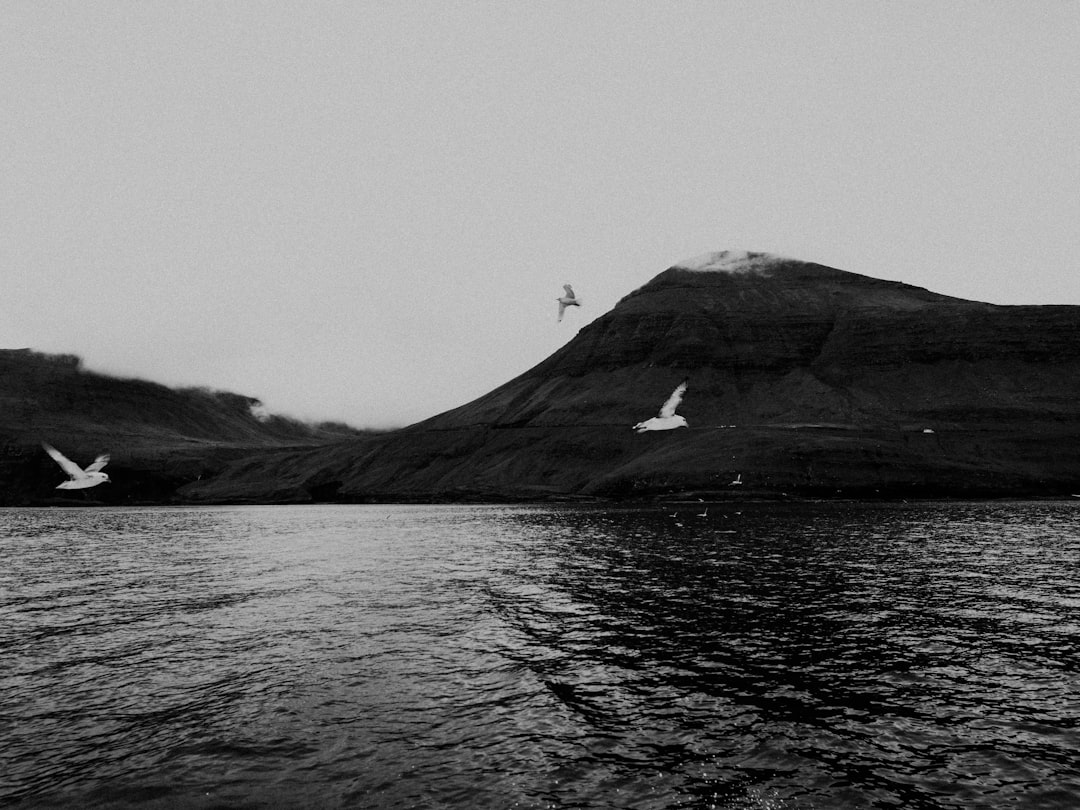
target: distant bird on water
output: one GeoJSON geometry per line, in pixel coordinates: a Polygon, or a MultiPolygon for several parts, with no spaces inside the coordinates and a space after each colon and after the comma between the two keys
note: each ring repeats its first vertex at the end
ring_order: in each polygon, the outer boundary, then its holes
{"type": "Polygon", "coordinates": [[[565,284],[563,287],[565,295],[557,299],[559,304],[558,321],[561,322],[566,307],[571,306],[581,306],[580,301],[576,296],[570,284],[565,284]]]}
{"type": "Polygon", "coordinates": [[[736,478],[729,483],[729,486],[738,486],[743,484],[741,476],[741,472],[737,474],[736,478]]]}
{"type": "Polygon", "coordinates": [[[687,388],[687,383],[685,379],[675,390],[660,409],[657,416],[636,424],[633,428],[637,433],[652,431],[670,430],[681,427],[689,427],[685,418],[675,413],[687,388]]]}
{"type": "Polygon", "coordinates": [[[69,480],[58,485],[56,489],[84,489],[110,482],[109,475],[101,471],[111,458],[108,454],[101,454],[84,470],[50,445],[42,443],[44,449],[69,476],[69,480]]]}

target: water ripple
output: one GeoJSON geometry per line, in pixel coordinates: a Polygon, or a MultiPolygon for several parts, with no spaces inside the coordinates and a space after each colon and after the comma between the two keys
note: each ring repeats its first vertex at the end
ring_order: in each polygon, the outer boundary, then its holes
{"type": "Polygon", "coordinates": [[[1073,503],[913,505],[712,505],[708,519],[671,517],[672,509],[567,507],[270,507],[191,509],[0,510],[0,647],[6,651],[0,675],[0,801],[24,806],[176,807],[763,808],[1043,808],[1080,806],[1079,731],[1080,509],[1073,503]]]}

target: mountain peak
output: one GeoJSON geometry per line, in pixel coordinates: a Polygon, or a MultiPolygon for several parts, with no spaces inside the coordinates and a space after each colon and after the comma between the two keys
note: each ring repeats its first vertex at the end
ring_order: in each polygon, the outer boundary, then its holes
{"type": "Polygon", "coordinates": [[[876,278],[824,265],[769,253],[725,250],[705,254],[674,264],[620,300],[610,315],[668,312],[697,313],[743,317],[756,310],[768,319],[784,309],[833,314],[843,311],[876,309],[909,311],[942,305],[984,309],[992,305],[955,298],[904,283],[876,278]]]}
{"type": "MultiPolygon", "coordinates": [[[[289,480],[299,498],[347,500],[674,495],[729,494],[728,483],[740,472],[758,493],[898,495],[1075,492],[1080,466],[1075,450],[1080,435],[1080,307],[1003,307],[951,298],[909,285],[764,253],[720,251],[675,264],[618,302],[545,361],[470,403],[391,434],[310,452],[289,480]],[[679,412],[690,426],[684,430],[640,436],[630,428],[654,413],[682,380],[690,379],[679,412]]],[[[233,498],[281,475],[281,455],[267,455],[261,468],[247,466],[190,490],[197,498],[233,498]]]]}

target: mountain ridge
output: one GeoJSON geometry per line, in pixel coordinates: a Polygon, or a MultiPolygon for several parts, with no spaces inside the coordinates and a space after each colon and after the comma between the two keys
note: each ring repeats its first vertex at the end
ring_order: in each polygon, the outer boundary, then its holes
{"type": "MultiPolygon", "coordinates": [[[[768,254],[716,252],[671,266],[627,294],[547,358],[479,398],[396,431],[375,435],[337,432],[237,438],[236,434],[200,441],[173,426],[162,439],[145,425],[140,475],[159,484],[129,491],[174,503],[333,502],[719,497],[1064,497],[1080,490],[1080,306],[1003,306],[949,297],[922,288],[768,254]],[[653,415],[682,379],[690,380],[679,413],[690,423],[687,429],[636,435],[631,426],[653,415]],[[742,486],[728,486],[741,473],[742,486]]],[[[236,429],[245,435],[258,428],[248,399],[225,396],[216,405],[245,411],[236,429]]],[[[102,449],[96,438],[123,427],[114,425],[81,436],[88,454],[102,449]]],[[[38,452],[37,486],[50,471],[38,452]]],[[[70,408],[94,410],[69,391],[70,408]]]]}
{"type": "Polygon", "coordinates": [[[27,349],[0,349],[0,506],[43,502],[68,503],[104,502],[111,503],[171,501],[182,484],[214,475],[230,461],[261,451],[324,445],[360,433],[340,424],[311,425],[266,412],[257,398],[204,388],[174,389],[148,380],[119,378],[85,369],[77,355],[51,355],[27,349]],[[105,451],[112,454],[109,470],[113,483],[72,494],[53,491],[65,475],[40,447],[43,441],[57,446],[73,460],[86,462],[105,451]]]}
{"type": "MultiPolygon", "coordinates": [[[[923,363],[976,358],[979,341],[964,337],[968,329],[986,325],[987,319],[1014,321],[1015,308],[951,298],[898,282],[884,281],[804,262],[772,257],[765,273],[716,276],[674,265],[620,300],[614,308],[581,329],[575,338],[542,362],[484,396],[407,428],[489,423],[522,426],[536,421],[542,408],[551,424],[578,424],[581,414],[573,412],[558,420],[551,406],[559,381],[572,388],[572,379],[591,373],[611,373],[615,384],[634,372],[643,382],[649,368],[667,368],[671,389],[684,375],[692,378],[682,412],[687,415],[714,386],[715,371],[750,384],[764,375],[782,376],[801,370],[809,372],[785,385],[794,389],[816,388],[827,399],[832,383],[843,383],[852,360],[873,366],[910,359],[923,363]],[[884,330],[897,330],[915,338],[914,346],[875,337],[884,330]],[[928,321],[920,316],[932,307],[945,307],[947,320],[928,321]],[[520,389],[526,380],[545,381],[530,394],[520,389]],[[460,414],[470,414],[471,422],[459,420],[460,414]]],[[[735,403],[718,410],[716,424],[728,424],[733,419],[777,418],[767,407],[741,408],[735,403]]],[[[648,414],[627,410],[628,402],[602,402],[606,412],[632,424],[648,414]]],[[[1030,322],[1047,325],[1045,307],[1021,307],[1019,315],[1025,330],[1030,322]]],[[[1067,309],[1071,327],[1064,341],[1072,347],[1080,338],[1072,309],[1067,309]]],[[[823,418],[822,402],[816,402],[801,416],[792,412],[791,418],[823,418]]],[[[1051,355],[1064,347],[1022,344],[1018,347],[1051,355]]],[[[838,402],[829,414],[834,420],[851,417],[838,402]]],[[[658,382],[651,389],[661,402],[664,386],[658,382]]],[[[806,410],[809,403],[801,401],[798,409],[806,410]]]]}
{"type": "MultiPolygon", "coordinates": [[[[1080,432],[1080,307],[1011,307],[953,298],[912,286],[767,254],[717,254],[668,268],[627,295],[545,360],[479,398],[370,442],[330,448],[295,461],[294,497],[337,500],[664,496],[687,491],[718,493],[740,470],[748,473],[744,493],[941,495],[1062,494],[1080,479],[1075,450],[1080,432]],[[690,383],[679,412],[689,420],[690,430],[633,436],[630,426],[652,415],[683,377],[690,383]]],[[[241,497],[245,483],[234,477],[226,487],[208,484],[189,493],[198,497],[241,497]]]]}

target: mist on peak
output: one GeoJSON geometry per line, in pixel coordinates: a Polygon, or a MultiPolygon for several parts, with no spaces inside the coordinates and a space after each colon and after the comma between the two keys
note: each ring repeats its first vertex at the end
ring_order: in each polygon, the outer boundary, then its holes
{"type": "Polygon", "coordinates": [[[769,253],[725,250],[705,253],[691,259],[676,263],[673,267],[677,269],[704,272],[746,273],[760,272],[770,267],[790,261],[790,260],[769,253]]]}

